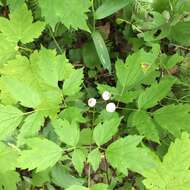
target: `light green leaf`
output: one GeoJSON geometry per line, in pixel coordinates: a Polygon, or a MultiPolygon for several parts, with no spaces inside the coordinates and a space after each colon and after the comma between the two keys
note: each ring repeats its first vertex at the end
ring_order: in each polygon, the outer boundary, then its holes
{"type": "Polygon", "coordinates": [[[12,13],[9,16],[10,20],[6,19],[7,18],[0,17],[0,25],[1,31],[6,38],[10,41],[14,42],[18,42],[20,41],[24,43],[28,43],[33,41],[34,39],[39,37],[41,33],[44,29],[44,23],[39,21],[33,23],[33,19],[31,11],[28,10],[25,4],[24,4],[21,6],[12,13]]]}
{"type": "Polygon", "coordinates": [[[69,78],[64,81],[63,90],[63,94],[66,96],[70,96],[74,95],[80,91],[83,80],[83,69],[77,69],[79,70],[74,70],[69,77],[69,78]]]}
{"type": "Polygon", "coordinates": [[[13,78],[9,77],[3,77],[2,80],[5,84],[7,89],[10,93],[12,97],[22,105],[26,107],[32,108],[36,108],[41,102],[40,96],[39,95],[37,91],[26,83],[23,82],[13,78]]]}
{"type": "Polygon", "coordinates": [[[72,64],[68,62],[70,61],[67,59],[65,54],[61,54],[63,55],[58,55],[56,58],[56,67],[58,75],[59,82],[60,81],[65,80],[69,78],[70,74],[72,73],[74,69],[72,64]]]}
{"type": "Polygon", "coordinates": [[[79,174],[80,175],[81,175],[84,167],[84,162],[86,161],[86,157],[83,151],[79,149],[75,149],[72,155],[72,162],[74,166],[74,167],[77,171],[79,174]]]}
{"type": "Polygon", "coordinates": [[[118,81],[122,86],[122,87],[127,89],[128,90],[135,87],[137,85],[141,84],[141,83],[146,77],[150,75],[150,73],[154,71],[155,69],[155,60],[156,58],[154,54],[150,52],[146,52],[142,49],[138,51],[127,57],[125,64],[121,61],[119,59],[116,63],[116,73],[118,81]]]}
{"type": "Polygon", "coordinates": [[[62,154],[62,149],[56,144],[46,139],[42,139],[37,137],[29,139],[28,140],[27,138],[26,143],[30,149],[28,150],[23,150],[20,154],[20,156],[18,160],[18,167],[19,167],[23,169],[27,169],[31,170],[36,169],[37,172],[43,171],[44,170],[55,165],[57,161],[61,158],[62,154]]]}
{"type": "Polygon", "coordinates": [[[154,190],[189,190],[190,188],[190,169],[189,171],[190,165],[190,141],[189,136],[187,133],[183,133],[181,138],[180,139],[176,139],[175,142],[170,145],[168,152],[164,157],[163,162],[160,163],[156,168],[152,169],[145,170],[143,174],[145,178],[144,183],[147,189],[154,190]]]}
{"type": "Polygon", "coordinates": [[[90,190],[87,188],[82,186],[76,185],[74,185],[70,187],[65,190],[90,190]]]}
{"type": "Polygon", "coordinates": [[[42,48],[39,52],[35,51],[32,55],[32,59],[34,59],[33,66],[34,66],[37,73],[46,84],[51,86],[53,87],[57,87],[58,83],[58,77],[59,79],[58,72],[56,66],[56,51],[52,50],[49,50],[45,48],[42,48]]]}
{"type": "Polygon", "coordinates": [[[79,140],[80,135],[80,131],[78,126],[77,123],[73,122],[71,122],[71,125],[65,118],[64,120],[60,119],[55,121],[54,120],[53,125],[54,129],[56,134],[59,136],[60,140],[68,145],[72,146],[76,146],[79,140]]]}
{"type": "Polygon", "coordinates": [[[126,169],[129,169],[136,172],[141,173],[146,170],[152,168],[156,167],[157,163],[157,161],[150,153],[146,148],[137,147],[142,140],[142,138],[143,137],[134,135],[135,136],[129,136],[125,138],[121,138],[110,145],[108,147],[106,151],[106,157],[111,166],[115,168],[120,172],[126,175],[128,170],[126,169]]]}
{"type": "Polygon", "coordinates": [[[4,144],[5,143],[0,142],[0,171],[3,173],[11,170],[15,170],[16,168],[16,163],[18,156],[18,152],[14,149],[4,144]]]}
{"type": "Polygon", "coordinates": [[[16,55],[16,46],[17,44],[13,42],[11,42],[5,38],[5,37],[1,32],[0,37],[0,50],[1,48],[0,55],[0,65],[5,63],[9,60],[15,57],[16,55]]]}
{"type": "Polygon", "coordinates": [[[145,136],[147,139],[155,142],[159,143],[159,135],[158,130],[157,130],[155,125],[152,119],[147,112],[141,111],[137,111],[139,112],[135,112],[132,118],[133,118],[133,124],[137,129],[140,134],[141,135],[145,136]]]}
{"type": "Polygon", "coordinates": [[[178,53],[177,53],[173,55],[169,57],[169,58],[165,66],[166,66],[167,69],[171,69],[178,63],[184,60],[184,57],[179,55],[178,53]]]}
{"type": "Polygon", "coordinates": [[[100,184],[96,184],[91,187],[90,190],[107,190],[108,189],[108,185],[107,184],[99,183],[100,184]]]}
{"type": "Polygon", "coordinates": [[[24,4],[24,0],[7,0],[7,4],[9,7],[11,11],[13,11],[18,8],[24,4]]]}
{"type": "Polygon", "coordinates": [[[49,172],[50,172],[48,168],[47,170],[40,172],[37,173],[35,172],[32,173],[32,178],[31,182],[32,180],[32,185],[36,187],[40,187],[44,185],[45,183],[50,182],[50,177],[49,172]]]}
{"type": "MultiPolygon", "coordinates": [[[[62,90],[58,86],[56,81],[56,88],[55,85],[55,81],[54,77],[45,77],[48,73],[52,73],[46,70],[52,69],[57,71],[54,64],[47,65],[46,60],[44,58],[43,51],[48,56],[46,57],[51,57],[53,53],[51,50],[40,50],[43,52],[36,52],[32,54],[29,61],[25,56],[17,56],[16,59],[10,61],[5,65],[4,65],[0,71],[2,76],[1,81],[1,94],[2,102],[14,102],[15,98],[14,97],[22,98],[22,102],[33,104],[36,110],[40,110],[40,112],[43,112],[44,116],[48,117],[55,118],[60,109],[60,105],[62,101],[62,90]],[[7,86],[5,81],[3,81],[3,78],[8,78],[8,80],[14,79],[19,83],[21,88],[16,92],[11,94],[7,86]],[[28,93],[24,92],[25,87],[28,91],[28,93]],[[38,67],[38,63],[40,63],[40,68],[38,67]],[[40,102],[38,101],[40,96],[40,102]],[[20,97],[17,95],[22,95],[20,97]]],[[[16,91],[16,86],[12,85],[11,88],[16,91]]],[[[25,105],[28,106],[30,105],[25,105]]]]}
{"type": "Polygon", "coordinates": [[[190,106],[187,104],[180,104],[176,105],[172,104],[172,105],[165,106],[162,108],[161,108],[152,114],[156,122],[164,129],[165,129],[172,134],[177,137],[179,137],[181,133],[181,131],[185,130],[190,132],[190,113],[189,115],[190,110],[190,106]]]}
{"type": "Polygon", "coordinates": [[[111,118],[112,119],[106,121],[102,124],[103,123],[99,123],[95,128],[93,134],[93,138],[97,145],[99,146],[104,144],[109,141],[112,137],[114,135],[117,133],[118,129],[119,126],[122,118],[116,117],[115,117],[111,118]]]}
{"type": "Polygon", "coordinates": [[[110,74],[111,72],[111,62],[108,50],[105,43],[103,38],[99,32],[98,31],[94,31],[92,34],[92,38],[96,49],[98,55],[103,67],[109,71],[110,74]]]}
{"type": "Polygon", "coordinates": [[[70,174],[69,173],[66,168],[62,165],[57,165],[52,169],[51,174],[53,183],[54,183],[59,186],[63,188],[67,188],[73,185],[81,185],[83,184],[83,180],[81,179],[76,178],[70,174]]]}
{"type": "Polygon", "coordinates": [[[30,115],[25,119],[24,123],[21,128],[17,137],[17,145],[19,146],[25,144],[25,140],[30,137],[33,137],[38,134],[39,130],[40,130],[41,126],[43,126],[45,120],[43,115],[39,112],[35,112],[37,113],[34,113],[30,115]]]}
{"type": "Polygon", "coordinates": [[[79,123],[85,123],[86,121],[86,120],[83,116],[82,109],[81,109],[77,107],[69,107],[65,109],[64,108],[63,112],[60,113],[60,118],[66,119],[67,120],[71,123],[73,121],[79,123]]]}
{"type": "Polygon", "coordinates": [[[96,11],[95,13],[96,19],[102,19],[108,16],[109,16],[114,13],[128,5],[130,2],[131,4],[131,0],[106,0],[96,11]]]}
{"type": "Polygon", "coordinates": [[[146,109],[150,108],[154,106],[161,100],[166,96],[167,96],[170,91],[173,84],[175,83],[176,79],[172,77],[166,77],[162,79],[161,80],[159,83],[156,83],[152,84],[150,88],[147,88],[144,92],[143,91],[139,97],[138,101],[138,105],[139,109],[146,109]]]}
{"type": "Polygon", "coordinates": [[[0,140],[4,140],[11,135],[21,122],[23,118],[23,112],[22,112],[18,109],[16,107],[10,106],[6,106],[0,105],[0,140]]]}
{"type": "Polygon", "coordinates": [[[17,172],[13,171],[11,171],[4,173],[0,173],[0,190],[17,190],[17,182],[21,181],[20,180],[19,174],[17,172]]]}
{"type": "Polygon", "coordinates": [[[89,8],[91,5],[90,1],[88,0],[70,0],[69,2],[66,0],[49,0],[43,1],[45,0],[39,0],[39,4],[41,9],[42,14],[45,18],[46,23],[49,24],[54,29],[56,24],[59,22],[61,22],[68,28],[72,27],[72,28],[76,29],[80,29],[84,30],[89,31],[89,29],[87,23],[86,24],[87,17],[86,13],[89,12],[89,8]]]}
{"type": "Polygon", "coordinates": [[[95,149],[89,153],[88,158],[88,163],[90,163],[91,164],[94,171],[96,171],[98,168],[101,161],[101,154],[98,149],[95,149]]]}

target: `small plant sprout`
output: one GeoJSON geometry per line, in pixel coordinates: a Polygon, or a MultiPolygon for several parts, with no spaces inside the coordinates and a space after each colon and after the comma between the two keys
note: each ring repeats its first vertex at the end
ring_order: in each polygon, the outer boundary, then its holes
{"type": "Polygon", "coordinates": [[[95,98],[92,98],[88,99],[88,106],[91,107],[95,107],[95,106],[97,102],[95,98]]]}
{"type": "Polygon", "coordinates": [[[108,103],[106,106],[106,111],[111,113],[115,112],[116,108],[116,107],[115,103],[108,103]]]}
{"type": "Polygon", "coordinates": [[[102,96],[103,100],[108,101],[111,97],[111,93],[108,91],[104,91],[102,94],[102,96]]]}

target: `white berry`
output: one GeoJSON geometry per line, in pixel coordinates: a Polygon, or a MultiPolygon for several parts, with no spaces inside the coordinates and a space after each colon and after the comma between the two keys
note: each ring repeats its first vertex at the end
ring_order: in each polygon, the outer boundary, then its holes
{"type": "Polygon", "coordinates": [[[88,101],[88,106],[90,107],[94,107],[96,104],[96,99],[94,98],[90,98],[88,101]]]}
{"type": "Polygon", "coordinates": [[[107,101],[108,100],[109,100],[111,96],[110,92],[106,91],[104,91],[102,95],[103,100],[107,101]]]}
{"type": "Polygon", "coordinates": [[[106,106],[106,111],[112,113],[116,110],[116,105],[113,103],[108,103],[106,106]]]}

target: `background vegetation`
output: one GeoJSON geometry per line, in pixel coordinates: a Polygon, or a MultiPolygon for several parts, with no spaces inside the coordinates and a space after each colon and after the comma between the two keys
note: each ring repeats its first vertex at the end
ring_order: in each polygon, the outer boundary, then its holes
{"type": "Polygon", "coordinates": [[[1,0],[0,7],[0,149],[0,190],[31,190],[37,189],[57,190],[61,189],[72,190],[190,190],[190,185],[190,83],[190,59],[189,55],[190,47],[190,0],[184,0],[24,0],[1,0]]]}

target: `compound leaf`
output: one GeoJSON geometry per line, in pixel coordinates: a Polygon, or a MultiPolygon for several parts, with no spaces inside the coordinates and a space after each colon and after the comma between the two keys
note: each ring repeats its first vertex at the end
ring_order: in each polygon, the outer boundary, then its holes
{"type": "Polygon", "coordinates": [[[71,74],[68,79],[65,80],[63,87],[63,94],[66,96],[70,96],[74,95],[80,91],[82,83],[83,83],[83,69],[76,69],[78,70],[74,70],[71,74]]]}
{"type": "Polygon", "coordinates": [[[159,135],[158,130],[157,130],[155,125],[152,119],[147,112],[141,111],[137,111],[139,112],[135,112],[133,116],[133,124],[137,129],[140,134],[141,135],[145,136],[147,139],[155,142],[159,143],[159,135]]]}
{"type": "Polygon", "coordinates": [[[24,4],[10,14],[10,20],[7,19],[3,17],[0,17],[0,25],[1,31],[6,38],[10,41],[14,42],[18,42],[20,41],[23,43],[28,43],[33,41],[34,39],[39,37],[41,33],[44,29],[44,23],[39,21],[33,23],[33,19],[31,11],[28,10],[25,4],[24,4]]]}
{"type": "Polygon", "coordinates": [[[114,135],[117,133],[119,125],[121,121],[121,118],[117,117],[115,117],[111,118],[112,119],[106,121],[102,124],[103,123],[99,123],[95,128],[93,134],[93,138],[97,145],[99,146],[104,144],[109,141],[112,137],[114,135]]]}
{"type": "Polygon", "coordinates": [[[83,151],[79,149],[75,149],[72,155],[72,162],[75,168],[79,174],[80,175],[81,175],[84,167],[84,162],[86,161],[86,157],[83,151]]]}
{"type": "Polygon", "coordinates": [[[121,138],[110,145],[108,147],[106,151],[106,157],[109,163],[120,172],[126,175],[127,175],[129,169],[133,171],[141,173],[145,170],[147,169],[154,168],[157,164],[157,159],[153,158],[149,151],[145,148],[137,147],[142,140],[142,138],[143,137],[134,135],[134,136],[129,135],[129,136],[125,138],[121,138]]]}
{"type": "Polygon", "coordinates": [[[18,109],[16,107],[10,106],[6,106],[0,105],[0,140],[4,140],[11,135],[21,122],[23,118],[23,112],[22,112],[18,109]]]}
{"type": "Polygon", "coordinates": [[[54,120],[53,125],[54,129],[57,135],[59,136],[60,140],[68,145],[72,146],[76,146],[79,140],[80,134],[79,128],[77,124],[78,123],[73,122],[70,124],[65,118],[64,120],[60,119],[55,121],[54,120]]]}
{"type": "Polygon", "coordinates": [[[186,104],[180,104],[176,105],[172,104],[172,105],[165,106],[162,108],[161,108],[155,112],[153,114],[155,121],[164,129],[165,129],[172,134],[177,137],[179,137],[180,136],[182,131],[184,130],[186,131],[190,131],[190,116],[189,111],[190,113],[190,106],[186,104]]]}
{"type": "Polygon", "coordinates": [[[101,161],[101,154],[98,149],[95,149],[89,153],[88,158],[88,163],[90,163],[91,164],[94,171],[96,171],[98,168],[101,161]]]}
{"type": "Polygon", "coordinates": [[[138,101],[138,105],[139,109],[146,109],[150,108],[154,106],[161,100],[166,96],[167,96],[170,91],[173,84],[175,83],[176,79],[172,77],[164,77],[159,83],[155,83],[151,85],[151,87],[146,89],[143,93],[140,94],[138,101]]]}
{"type": "Polygon", "coordinates": [[[49,0],[43,1],[45,0],[39,0],[39,3],[41,8],[42,16],[46,17],[45,18],[46,23],[50,24],[54,30],[56,24],[59,22],[61,22],[68,28],[72,27],[72,28],[76,29],[80,29],[84,30],[89,31],[89,29],[87,23],[86,24],[87,16],[86,14],[89,10],[89,6],[90,8],[91,4],[89,0],[70,0],[69,2],[66,0],[49,0]]]}
{"type": "Polygon", "coordinates": [[[16,162],[18,157],[18,152],[14,149],[8,146],[1,142],[0,145],[0,171],[3,173],[8,171],[15,170],[16,166],[16,162]]]}
{"type": "Polygon", "coordinates": [[[35,171],[39,172],[44,170],[55,165],[57,161],[61,158],[62,154],[62,150],[58,145],[51,141],[46,139],[42,139],[37,137],[33,137],[35,138],[27,139],[26,142],[27,146],[31,148],[28,150],[24,150],[20,153],[20,157],[18,159],[18,166],[23,169],[30,169],[28,170],[38,169],[35,171]]]}
{"type": "Polygon", "coordinates": [[[154,190],[185,190],[189,190],[190,188],[190,169],[189,171],[190,165],[190,141],[189,134],[185,133],[183,133],[181,137],[181,138],[175,140],[175,142],[171,144],[168,150],[168,153],[165,155],[163,160],[156,168],[152,169],[145,170],[143,174],[145,178],[144,183],[147,188],[147,189],[154,190]]]}
{"type": "Polygon", "coordinates": [[[37,112],[35,113],[34,113],[28,116],[24,121],[24,123],[21,128],[17,137],[17,145],[19,146],[25,144],[25,139],[28,138],[35,137],[33,136],[37,135],[41,127],[44,123],[45,120],[43,114],[39,113],[41,112],[37,112]]]}

